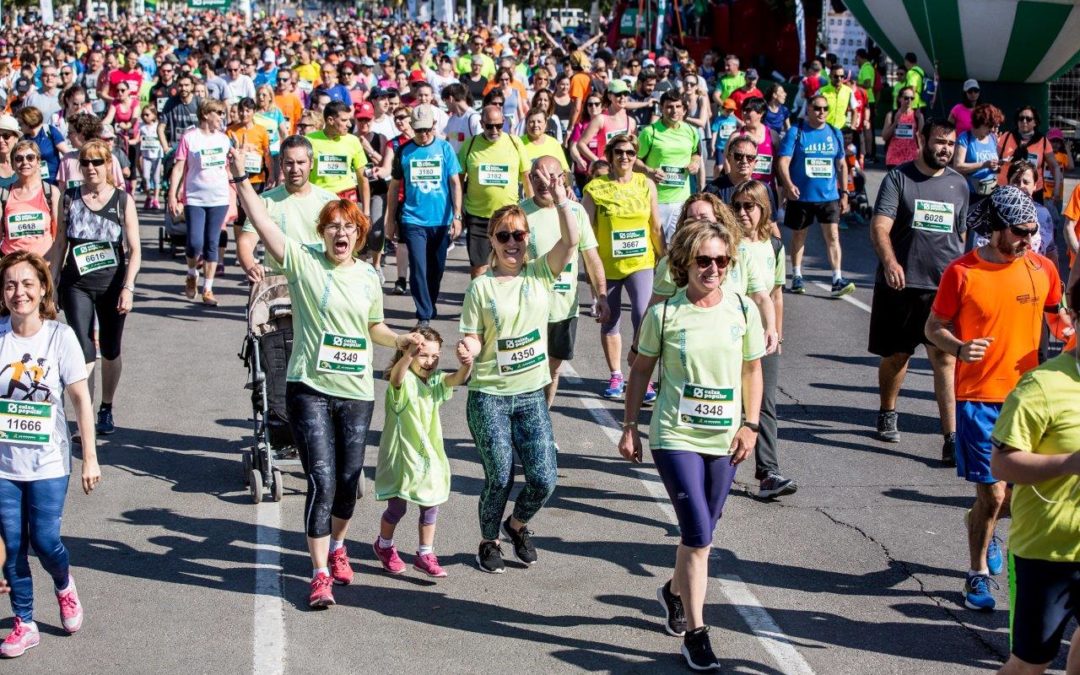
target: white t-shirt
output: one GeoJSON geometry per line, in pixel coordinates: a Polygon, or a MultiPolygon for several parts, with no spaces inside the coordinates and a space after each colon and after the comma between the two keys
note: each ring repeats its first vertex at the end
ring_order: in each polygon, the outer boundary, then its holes
{"type": "Polygon", "coordinates": [[[189,205],[209,207],[227,205],[230,198],[229,182],[231,177],[228,170],[228,152],[231,145],[228,137],[220,131],[205,133],[198,127],[185,133],[181,138],[175,157],[177,161],[186,160],[184,187],[184,204],[189,205]]]}
{"type": "Polygon", "coordinates": [[[395,124],[393,115],[388,113],[380,119],[373,120],[372,127],[373,132],[381,134],[388,139],[392,139],[402,134],[395,124]]]}
{"type": "Polygon", "coordinates": [[[474,111],[469,111],[463,116],[450,116],[445,126],[445,137],[456,153],[460,150],[461,146],[471,138],[481,133],[481,114],[474,111]]]}
{"type": "Polygon", "coordinates": [[[0,440],[0,478],[22,481],[62,477],[70,473],[70,442],[64,408],[63,391],[66,386],[87,379],[84,356],[73,329],[55,320],[47,320],[35,335],[23,339],[11,332],[10,318],[0,319],[0,435],[19,434],[23,437],[48,435],[48,443],[34,444],[19,440],[0,440]],[[42,405],[31,411],[21,409],[15,414],[13,402],[29,402],[51,404],[51,420],[40,418],[42,405]]]}

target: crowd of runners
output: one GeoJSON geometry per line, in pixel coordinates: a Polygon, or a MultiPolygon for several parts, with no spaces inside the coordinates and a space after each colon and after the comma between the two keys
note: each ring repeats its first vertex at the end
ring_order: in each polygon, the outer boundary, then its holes
{"type": "MultiPolygon", "coordinates": [[[[909,53],[894,84],[883,79],[879,53],[860,49],[858,70],[850,73],[830,55],[809,61],[791,81],[767,83],[735,56],[710,53],[699,62],[675,45],[656,51],[535,21],[521,27],[424,25],[387,17],[244,18],[238,14],[173,11],[110,22],[10,25],[0,31],[0,202],[3,299],[0,348],[0,524],[4,582],[16,619],[0,653],[13,658],[39,643],[28,554],[31,546],[53,581],[65,631],[78,632],[84,617],[59,531],[75,443],[81,445],[81,488],[88,493],[101,482],[94,437],[113,432],[125,316],[132,310],[140,264],[139,213],[162,211],[168,229],[183,232],[186,272],[176,289],[202,305],[215,306],[214,280],[230,258],[253,284],[276,274],[287,280],[295,335],[286,393],[289,425],[308,482],[303,525],[312,562],[311,607],[334,605],[333,586],[354,580],[346,546],[375,405],[375,378],[387,379],[374,497],[387,503],[371,547],[386,573],[406,572],[393,535],[410,502],[418,508],[420,542],[411,566],[432,578],[447,576],[434,552],[438,507],[449,499],[451,481],[439,413],[457,386],[467,388],[467,423],[483,470],[476,563],[484,573],[503,574],[503,540],[526,566],[540,557],[528,529],[556,488],[558,448],[549,413],[563,364],[580,352],[602,353],[610,375],[595,393],[626,402],[618,453],[642,463],[642,409],[651,409],[650,454],[675,509],[681,534],[670,579],[657,591],[667,633],[682,638],[682,655],[695,671],[719,668],[703,618],[710,546],[738,465],[752,456],[761,499],[790,496],[798,485],[781,471],[776,395],[782,378],[785,295],[806,293],[803,260],[810,226],[821,227],[833,299],[856,290],[843,273],[840,230],[865,195],[865,165],[877,160],[876,107],[887,106],[881,131],[887,173],[873,203],[869,234],[880,261],[873,291],[868,351],[880,356],[878,439],[898,443],[904,419],[896,408],[910,359],[922,344],[933,368],[943,438],[941,462],[976,487],[966,524],[970,552],[963,604],[992,611],[994,578],[1009,568],[1012,654],[1002,673],[1041,672],[1054,657],[1080,602],[1080,416],[1080,362],[1073,335],[1080,290],[1059,276],[1059,241],[1072,262],[1077,252],[1080,191],[1065,200],[1063,172],[1073,168],[1060,131],[1045,128],[1034,107],[983,101],[973,79],[947,117],[930,114],[934,83],[909,53]],[[431,325],[450,310],[440,292],[449,250],[464,247],[472,279],[462,301],[457,335],[442,335],[431,325]],[[384,322],[383,293],[412,296],[416,323],[400,333],[384,322]],[[602,344],[577,345],[580,281],[586,281],[602,344]],[[88,383],[99,358],[102,378],[96,419],[88,383]],[[995,534],[996,520],[1012,512],[1008,547],[995,534]],[[508,513],[516,460],[526,481],[508,513]],[[627,303],[632,339],[624,345],[621,321],[627,303]],[[76,416],[73,436],[65,418],[64,392],[76,416]],[[445,351],[457,362],[451,372],[439,368],[445,351]]],[[[1080,639],[1074,636],[1068,672],[1080,673],[1080,639]]]]}

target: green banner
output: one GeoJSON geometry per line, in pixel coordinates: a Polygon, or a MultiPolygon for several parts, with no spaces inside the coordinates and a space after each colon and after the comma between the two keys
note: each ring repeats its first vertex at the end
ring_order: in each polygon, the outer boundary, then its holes
{"type": "Polygon", "coordinates": [[[231,4],[231,0],[187,0],[187,7],[194,9],[199,9],[203,10],[208,9],[223,11],[228,10],[231,4]]]}

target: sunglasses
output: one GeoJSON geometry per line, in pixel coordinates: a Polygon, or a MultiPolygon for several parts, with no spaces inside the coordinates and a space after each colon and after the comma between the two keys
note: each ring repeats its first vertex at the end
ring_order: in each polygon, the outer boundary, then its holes
{"type": "Polygon", "coordinates": [[[1013,225],[1009,225],[1009,229],[1014,235],[1021,238],[1035,236],[1038,232],[1038,226],[1028,229],[1013,225]]]}
{"type": "Polygon", "coordinates": [[[483,126],[485,130],[495,130],[502,129],[504,123],[485,123],[483,126]]]}
{"type": "Polygon", "coordinates": [[[700,269],[707,269],[710,265],[715,263],[717,269],[726,269],[728,266],[731,259],[729,255],[725,255],[713,257],[700,255],[694,257],[695,262],[700,269]]]}
{"type": "Polygon", "coordinates": [[[1021,116],[1017,118],[1019,122],[1034,122],[1034,117],[1032,116],[1021,116]]]}
{"type": "Polygon", "coordinates": [[[79,163],[81,167],[85,167],[89,166],[100,167],[105,164],[106,160],[102,158],[89,158],[85,159],[80,159],[79,163]]]}
{"type": "Polygon", "coordinates": [[[631,149],[616,149],[612,151],[614,156],[627,157],[632,157],[636,156],[636,152],[631,149]]]}
{"type": "Polygon", "coordinates": [[[754,202],[732,202],[732,210],[736,212],[744,211],[748,212],[759,206],[754,202]]]}
{"type": "Polygon", "coordinates": [[[515,242],[520,243],[526,240],[528,236],[528,231],[524,230],[518,230],[508,231],[504,230],[495,233],[494,235],[497,241],[501,244],[507,244],[512,238],[515,242]]]}
{"type": "Polygon", "coordinates": [[[591,101],[587,103],[588,108],[589,107],[601,107],[602,103],[598,101],[591,101]]]}
{"type": "Polygon", "coordinates": [[[914,100],[914,96],[904,96],[899,98],[902,101],[910,101],[914,100]]]}
{"type": "Polygon", "coordinates": [[[315,128],[315,124],[306,123],[302,123],[297,125],[298,130],[299,129],[306,129],[315,128]]]}
{"type": "Polygon", "coordinates": [[[812,106],[812,110],[816,112],[827,112],[829,111],[829,107],[827,106],[812,106]]]}
{"type": "Polygon", "coordinates": [[[342,74],[346,76],[350,76],[354,74],[354,72],[352,71],[343,71],[342,74]]]}
{"type": "Polygon", "coordinates": [[[404,121],[410,118],[406,115],[407,116],[395,116],[394,119],[396,121],[404,121]]]}
{"type": "Polygon", "coordinates": [[[737,163],[747,163],[756,161],[757,155],[755,154],[748,154],[733,152],[732,155],[732,159],[737,163]]]}
{"type": "Polygon", "coordinates": [[[38,155],[34,154],[28,154],[24,155],[17,155],[12,158],[15,163],[29,162],[33,162],[38,160],[38,155]]]}

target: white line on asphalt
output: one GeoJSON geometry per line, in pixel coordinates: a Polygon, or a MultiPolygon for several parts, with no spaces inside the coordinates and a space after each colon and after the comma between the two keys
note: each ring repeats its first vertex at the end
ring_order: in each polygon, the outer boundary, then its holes
{"type": "MultiPolygon", "coordinates": [[[[849,303],[867,312],[871,312],[871,307],[865,303],[857,299],[852,295],[841,296],[840,299],[849,303]]],[[[827,291],[831,291],[831,286],[821,282],[813,281],[811,284],[827,291]]]]}
{"type": "Polygon", "coordinates": [[[276,502],[262,502],[256,508],[256,538],[253,643],[253,674],[258,675],[278,675],[284,672],[285,640],[283,605],[281,590],[280,505],[276,502]]]}
{"type": "MultiPolygon", "coordinates": [[[[788,675],[814,675],[814,672],[746,584],[737,575],[721,575],[716,579],[721,591],[744,620],[764,649],[774,660],[780,671],[788,675]]],[[[619,423],[611,412],[596,399],[587,397],[579,399],[614,446],[620,441],[619,423]]],[[[662,483],[644,469],[635,467],[634,471],[658,507],[672,524],[677,525],[677,519],[662,483]]],[[[580,385],[583,381],[568,361],[562,365],[562,379],[573,385],[580,385]]]]}

